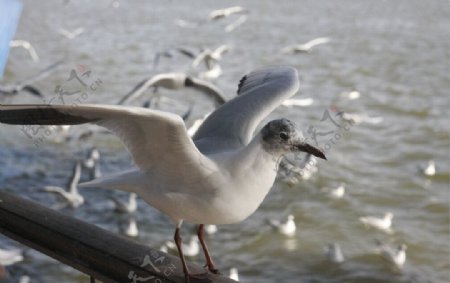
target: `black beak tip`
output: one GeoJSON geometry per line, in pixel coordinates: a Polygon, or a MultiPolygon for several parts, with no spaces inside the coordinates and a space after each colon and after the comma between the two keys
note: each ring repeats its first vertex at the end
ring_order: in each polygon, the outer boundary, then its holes
{"type": "Polygon", "coordinates": [[[316,149],[314,153],[312,153],[312,154],[317,157],[322,159],[327,160],[326,156],[325,156],[324,152],[318,149],[317,150],[316,149]]]}

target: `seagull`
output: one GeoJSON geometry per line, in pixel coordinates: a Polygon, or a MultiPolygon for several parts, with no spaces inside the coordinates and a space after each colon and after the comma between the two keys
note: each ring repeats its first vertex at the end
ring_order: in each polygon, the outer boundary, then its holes
{"type": "Polygon", "coordinates": [[[84,202],[84,198],[78,191],[77,185],[80,179],[81,173],[81,163],[77,162],[74,166],[71,178],[69,182],[67,191],[61,187],[51,186],[47,186],[43,189],[48,192],[56,193],[62,196],[72,208],[80,207],[84,202]]]}
{"type": "Polygon", "coordinates": [[[223,44],[213,50],[209,49],[206,49],[197,55],[194,59],[191,65],[195,68],[199,66],[201,62],[204,62],[206,66],[209,70],[212,69],[213,65],[215,64],[222,59],[222,55],[229,52],[231,49],[231,47],[225,44],[223,44]]]}
{"type": "Polygon", "coordinates": [[[400,269],[401,269],[406,261],[406,254],[407,246],[404,244],[399,245],[396,249],[393,248],[385,244],[384,244],[378,240],[376,240],[377,248],[377,253],[378,253],[388,262],[392,264],[396,267],[400,269]]]}
{"type": "Polygon", "coordinates": [[[380,218],[372,216],[361,217],[359,218],[360,222],[361,222],[367,226],[369,226],[382,230],[386,232],[391,233],[391,228],[393,216],[394,215],[390,212],[386,212],[383,218],[380,218]]]}
{"type": "Polygon", "coordinates": [[[294,217],[291,213],[284,222],[282,222],[278,220],[268,220],[269,225],[273,228],[277,230],[279,233],[287,236],[291,236],[295,235],[296,227],[296,225],[294,221],[294,217]]]}
{"type": "Polygon", "coordinates": [[[235,281],[239,281],[239,277],[238,270],[236,267],[232,267],[231,269],[230,267],[229,274],[229,278],[235,280],[235,281]]]}
{"type": "Polygon", "coordinates": [[[208,17],[211,20],[216,20],[227,17],[233,14],[239,14],[248,13],[248,11],[247,9],[240,6],[234,6],[226,8],[214,10],[211,12],[210,13],[208,17]]]}
{"type": "Polygon", "coordinates": [[[225,26],[225,29],[224,27],[225,32],[231,32],[235,30],[238,27],[247,21],[248,17],[247,15],[241,15],[237,20],[225,26]]]}
{"type": "Polygon", "coordinates": [[[157,87],[162,87],[168,89],[175,90],[179,90],[187,87],[195,89],[207,95],[213,99],[217,105],[222,105],[226,100],[221,91],[215,86],[209,82],[202,80],[198,78],[191,77],[184,73],[162,73],[154,76],[148,79],[143,80],[138,84],[127,94],[120,100],[118,104],[122,105],[141,96],[145,90],[152,86],[157,87]]]}
{"type": "Polygon", "coordinates": [[[359,92],[355,90],[351,90],[353,91],[342,92],[340,95],[340,97],[345,98],[351,100],[355,100],[359,98],[360,98],[360,92],[359,92]]]}
{"type": "MultiPolygon", "coordinates": [[[[200,248],[199,243],[197,237],[193,236],[191,236],[188,244],[187,245],[183,245],[182,249],[185,256],[192,257],[193,257],[197,256],[200,252],[200,248]]],[[[172,250],[177,250],[177,245],[171,241],[168,241],[163,245],[162,249],[163,251],[172,250]]]]}
{"type": "Polygon", "coordinates": [[[120,213],[129,213],[127,214],[134,213],[137,209],[137,203],[136,199],[137,197],[136,193],[130,193],[129,195],[128,202],[123,202],[115,198],[111,198],[115,205],[115,211],[119,212],[120,213]]]}
{"type": "Polygon", "coordinates": [[[424,175],[430,177],[435,175],[436,174],[436,170],[435,163],[433,160],[429,160],[427,167],[423,168],[424,167],[419,167],[419,172],[424,175]]]}
{"type": "Polygon", "coordinates": [[[326,258],[329,262],[336,263],[341,263],[344,261],[344,257],[343,255],[340,247],[339,244],[335,243],[329,243],[325,248],[325,254],[326,258]]]}
{"type": "Polygon", "coordinates": [[[129,218],[125,225],[121,226],[121,232],[125,235],[129,237],[135,237],[139,236],[139,232],[136,220],[132,217],[130,218],[129,218]]]}
{"type": "Polygon", "coordinates": [[[20,47],[21,47],[28,51],[29,54],[33,62],[39,62],[40,59],[36,51],[29,41],[22,40],[12,40],[9,45],[13,48],[20,47]]]}
{"type": "Polygon", "coordinates": [[[32,95],[36,96],[41,97],[43,96],[41,92],[36,88],[32,86],[32,84],[43,79],[48,76],[59,67],[62,63],[62,61],[58,61],[50,65],[42,70],[38,73],[22,81],[15,83],[11,85],[0,85],[0,94],[7,95],[15,95],[22,91],[26,91],[32,95]]]}
{"type": "Polygon", "coordinates": [[[321,37],[314,39],[307,42],[303,44],[299,44],[285,47],[280,51],[283,53],[290,53],[309,52],[313,49],[312,48],[318,45],[327,43],[331,41],[331,39],[327,37],[321,37]]]}
{"type": "Polygon", "coordinates": [[[82,34],[84,32],[84,28],[80,27],[72,31],[70,31],[66,29],[62,28],[58,29],[58,33],[69,39],[73,39],[78,36],[82,34]]]}
{"type": "Polygon", "coordinates": [[[216,63],[212,68],[202,72],[198,73],[198,78],[204,80],[213,80],[219,77],[222,73],[222,69],[220,65],[216,63]]]}
{"type": "Polygon", "coordinates": [[[338,115],[341,116],[343,120],[357,124],[365,123],[372,124],[379,124],[383,122],[384,118],[379,116],[377,117],[372,117],[366,114],[360,114],[354,113],[342,112],[338,115]]]}
{"type": "Polygon", "coordinates": [[[174,48],[171,48],[160,51],[157,52],[154,57],[153,64],[153,69],[155,70],[159,64],[161,57],[170,58],[174,57],[175,53],[179,53],[189,58],[194,59],[197,57],[196,52],[188,48],[184,47],[178,47],[174,48]]]}
{"type": "Polygon", "coordinates": [[[217,233],[218,229],[217,225],[211,224],[207,225],[205,225],[205,230],[206,234],[211,235],[217,233]]]}
{"type": "Polygon", "coordinates": [[[305,107],[308,106],[312,105],[314,101],[312,98],[307,98],[303,99],[288,99],[284,101],[283,101],[281,105],[290,108],[293,106],[305,107]]]}
{"type": "Polygon", "coordinates": [[[8,124],[73,124],[94,123],[113,131],[122,141],[131,154],[135,165],[127,170],[82,184],[81,187],[104,187],[137,193],[145,202],[168,215],[176,226],[174,238],[182,263],[187,283],[193,276],[189,271],[183,253],[180,233],[183,222],[198,224],[198,236],[206,258],[208,271],[218,273],[204,241],[204,224],[228,224],[241,222],[256,211],[273,185],[276,177],[278,165],[283,155],[296,152],[307,152],[323,159],[327,159],[321,150],[307,143],[291,121],[284,118],[272,120],[255,133],[258,125],[263,120],[286,99],[294,95],[299,88],[298,70],[287,66],[275,66],[258,69],[246,75],[240,80],[236,96],[214,111],[204,122],[192,138],[188,135],[185,124],[180,116],[168,112],[129,106],[80,104],[76,106],[62,105],[0,105],[0,122],[8,124]]]}
{"type": "Polygon", "coordinates": [[[19,249],[0,249],[0,266],[7,266],[15,264],[15,263],[23,261],[24,257],[23,256],[23,251],[19,249]]]}
{"type": "Polygon", "coordinates": [[[89,170],[89,174],[91,179],[93,179],[101,177],[100,165],[99,164],[100,157],[100,153],[98,149],[94,147],[89,150],[89,152],[87,158],[82,161],[82,163],[83,167],[89,170]]]}
{"type": "Polygon", "coordinates": [[[328,194],[331,198],[339,199],[343,197],[345,193],[345,185],[346,184],[342,183],[337,187],[332,189],[329,189],[328,194]]]}

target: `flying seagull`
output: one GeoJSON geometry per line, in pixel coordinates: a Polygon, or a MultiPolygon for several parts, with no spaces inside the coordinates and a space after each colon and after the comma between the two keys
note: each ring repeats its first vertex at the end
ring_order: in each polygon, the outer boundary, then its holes
{"type": "Polygon", "coordinates": [[[293,123],[287,119],[278,119],[270,121],[260,131],[254,132],[261,121],[265,118],[286,99],[294,95],[299,88],[299,81],[296,69],[284,66],[259,69],[243,77],[239,83],[238,95],[214,111],[204,122],[192,138],[188,134],[185,124],[181,117],[172,113],[138,107],[110,105],[0,105],[0,122],[10,124],[71,124],[94,123],[112,131],[121,139],[131,154],[135,165],[128,170],[85,183],[82,187],[101,187],[112,188],[136,193],[146,202],[169,216],[176,225],[174,238],[183,266],[187,283],[193,275],[189,271],[184,258],[180,230],[184,221],[199,225],[197,233],[206,258],[208,270],[214,273],[219,273],[210,256],[204,240],[204,224],[230,224],[242,221],[255,212],[267,195],[275,180],[279,161],[283,155],[293,152],[308,152],[322,159],[327,159],[321,150],[305,142],[293,123]]]}
{"type": "Polygon", "coordinates": [[[234,6],[226,8],[214,10],[210,12],[209,16],[208,16],[210,20],[216,20],[224,18],[234,14],[243,14],[248,13],[248,10],[246,8],[239,6],[234,6]]]}
{"type": "Polygon", "coordinates": [[[305,43],[289,46],[286,47],[281,50],[282,53],[293,53],[306,52],[310,52],[314,47],[318,45],[327,43],[331,41],[331,39],[327,37],[321,37],[309,41],[305,43]]]}
{"type": "Polygon", "coordinates": [[[15,95],[22,91],[26,91],[35,96],[42,97],[42,93],[36,88],[31,85],[45,78],[58,68],[62,64],[61,60],[50,65],[42,70],[37,74],[23,80],[10,85],[0,85],[0,94],[7,95],[15,95]]]}
{"type": "Polygon", "coordinates": [[[202,80],[198,78],[191,77],[184,73],[163,73],[154,76],[150,78],[144,80],[139,83],[127,94],[120,100],[118,104],[121,105],[125,104],[132,100],[136,99],[142,95],[144,91],[151,87],[162,87],[168,89],[174,90],[178,90],[186,87],[195,89],[202,93],[203,93],[210,97],[215,101],[216,105],[220,105],[225,103],[226,99],[221,92],[216,86],[209,82],[202,80]]]}
{"type": "Polygon", "coordinates": [[[84,197],[80,194],[79,194],[77,186],[81,176],[81,162],[77,162],[74,166],[71,178],[70,178],[67,190],[63,188],[54,186],[46,186],[44,189],[45,191],[58,194],[73,208],[81,206],[84,202],[84,197]]]}
{"type": "Polygon", "coordinates": [[[13,48],[20,47],[26,49],[29,54],[33,62],[39,62],[40,59],[36,51],[29,41],[21,40],[12,40],[9,45],[13,48]]]}

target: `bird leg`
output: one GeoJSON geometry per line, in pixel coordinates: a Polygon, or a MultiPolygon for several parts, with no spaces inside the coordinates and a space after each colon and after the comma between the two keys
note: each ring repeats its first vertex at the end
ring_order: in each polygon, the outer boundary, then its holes
{"type": "Polygon", "coordinates": [[[186,263],[183,251],[182,250],[182,239],[180,235],[180,227],[177,226],[175,231],[174,240],[176,244],[180,259],[181,259],[183,268],[183,271],[185,275],[185,282],[189,283],[190,281],[189,271],[187,266],[186,263]]]}
{"type": "Polygon", "coordinates": [[[198,227],[198,237],[202,247],[207,262],[205,266],[206,267],[208,267],[208,270],[213,273],[216,274],[220,274],[219,270],[216,268],[210,255],[206,244],[204,240],[204,224],[200,224],[198,227]]]}
{"type": "Polygon", "coordinates": [[[183,268],[183,271],[185,275],[185,281],[186,283],[190,283],[190,278],[205,279],[207,274],[190,274],[189,270],[186,263],[183,251],[182,250],[182,239],[180,235],[180,227],[178,227],[182,225],[177,225],[176,232],[175,230],[174,240],[176,244],[180,259],[181,259],[183,268]]]}

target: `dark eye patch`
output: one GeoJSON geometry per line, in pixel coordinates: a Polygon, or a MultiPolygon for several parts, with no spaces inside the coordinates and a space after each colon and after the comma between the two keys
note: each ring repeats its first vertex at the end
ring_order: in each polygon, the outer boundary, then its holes
{"type": "Polygon", "coordinates": [[[282,131],[279,135],[282,140],[288,140],[289,137],[287,133],[283,132],[282,131]]]}

